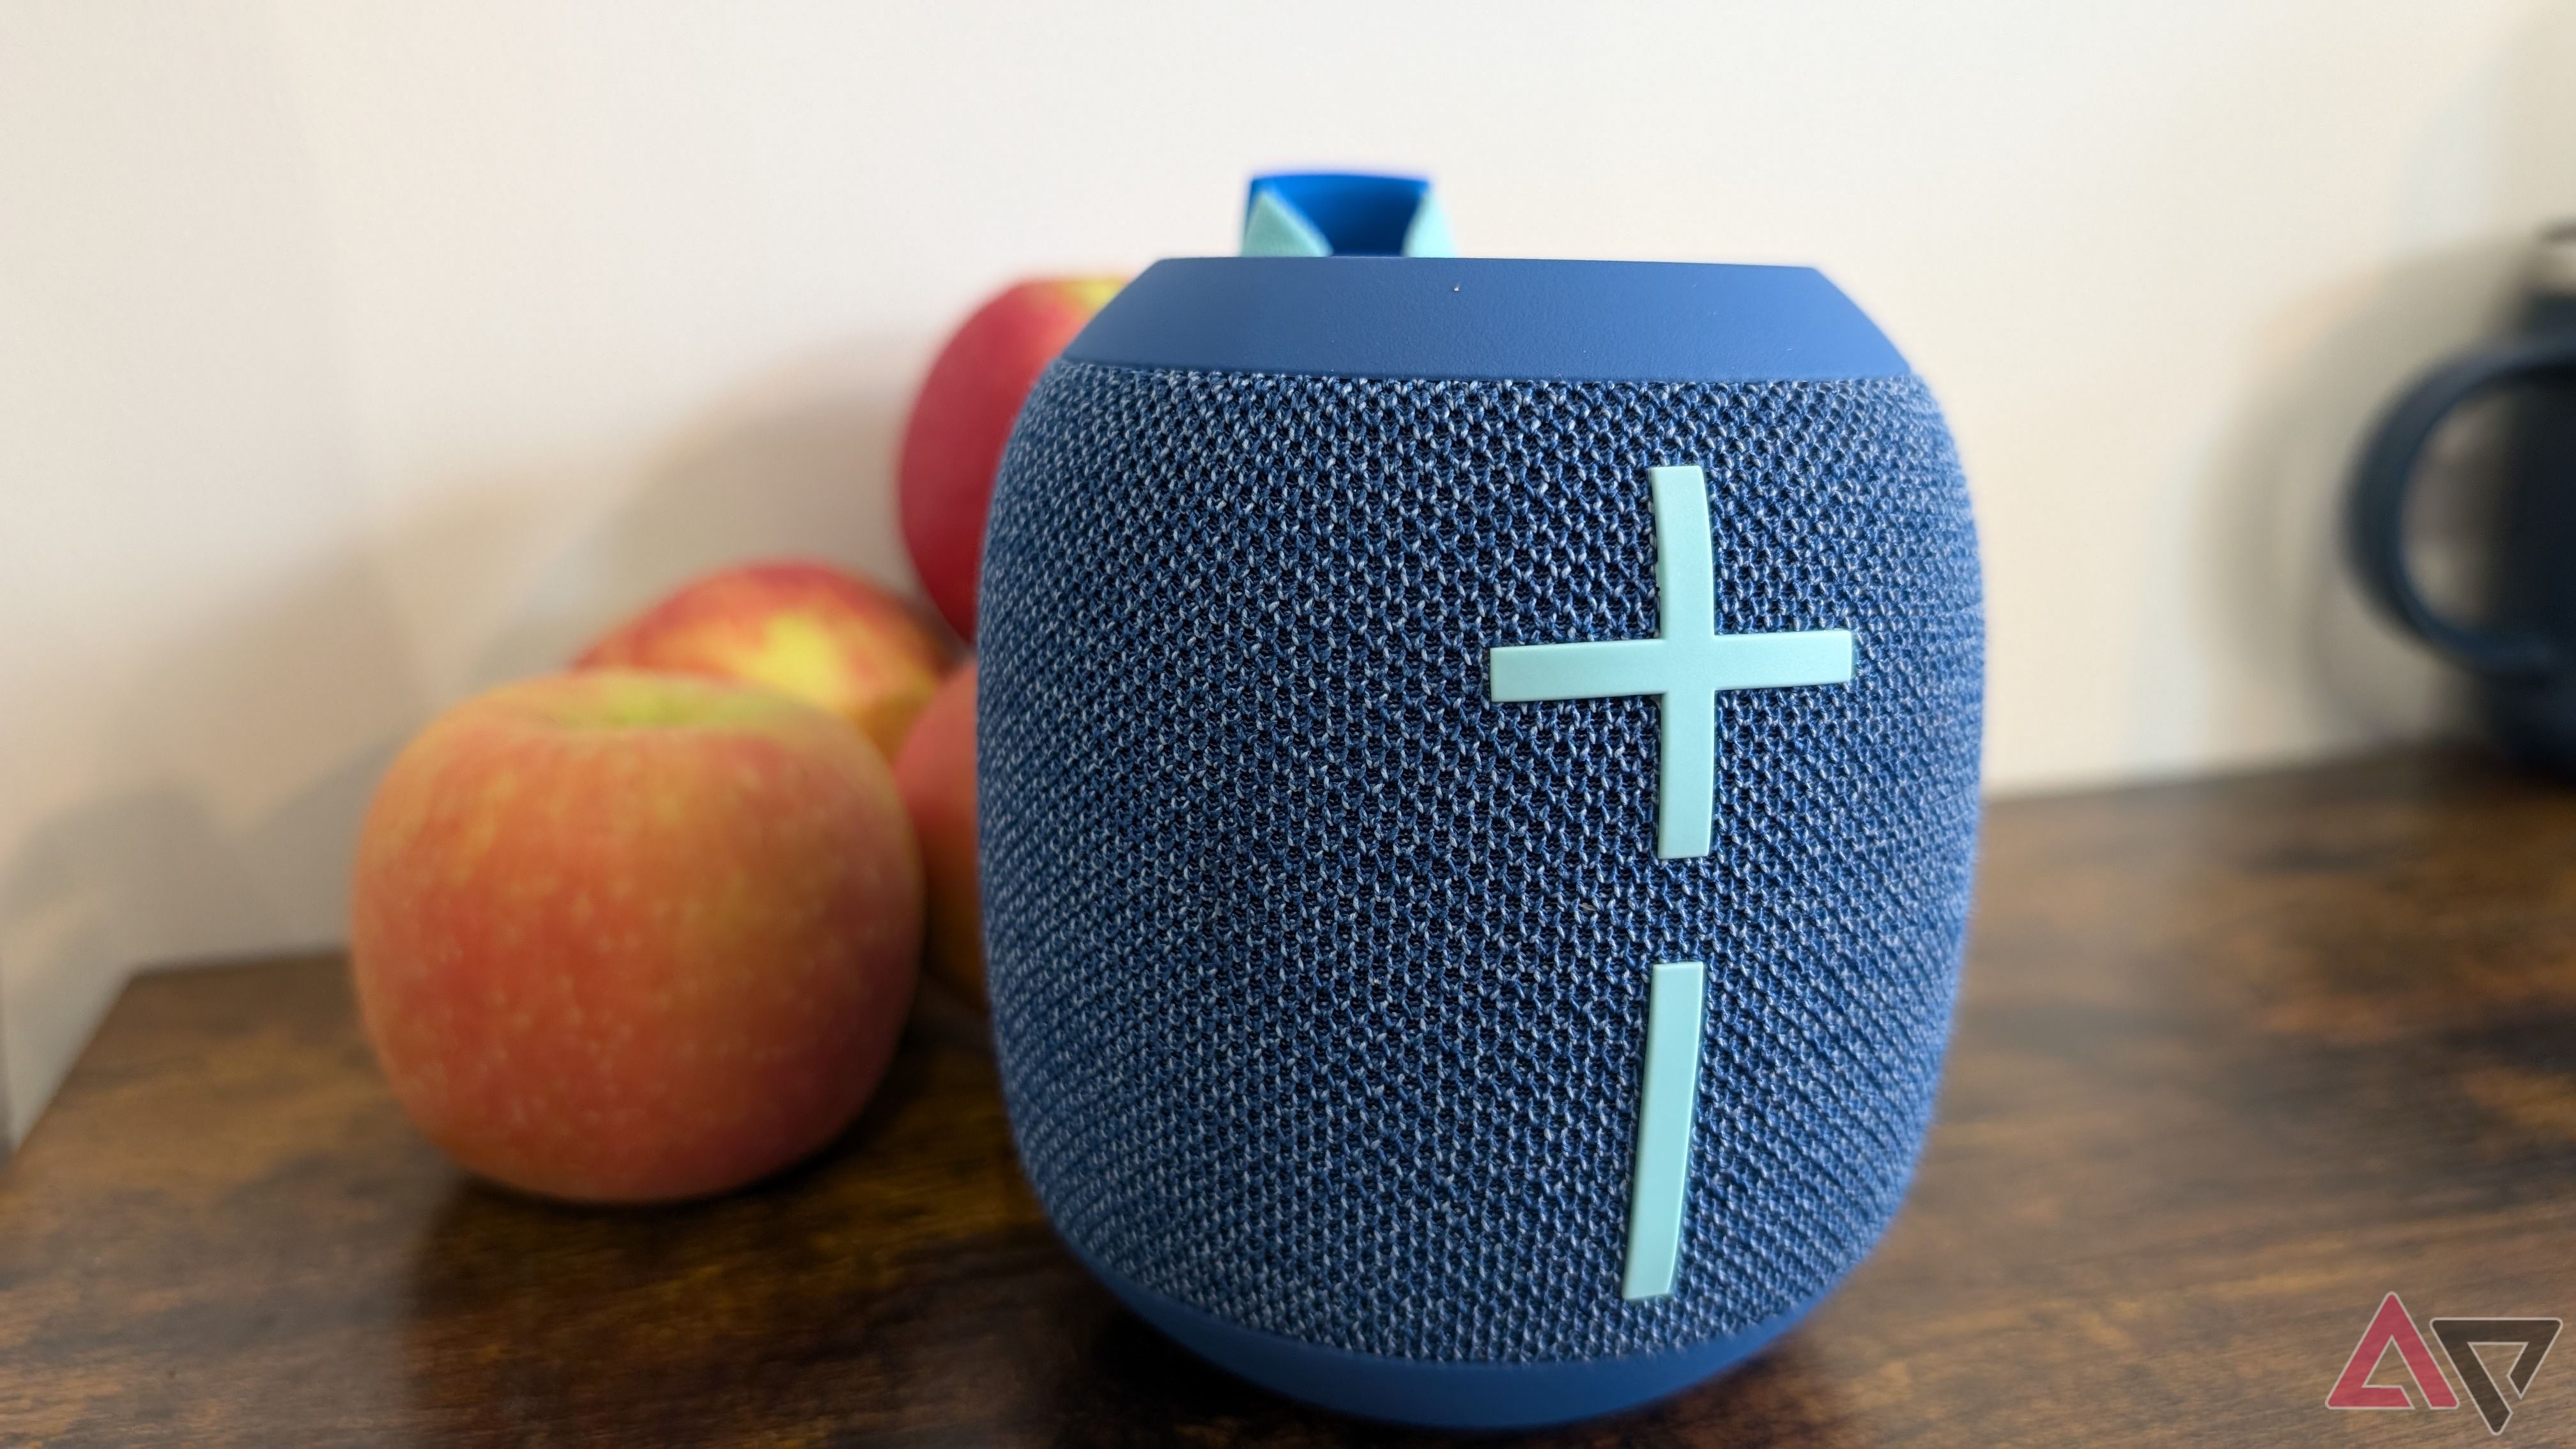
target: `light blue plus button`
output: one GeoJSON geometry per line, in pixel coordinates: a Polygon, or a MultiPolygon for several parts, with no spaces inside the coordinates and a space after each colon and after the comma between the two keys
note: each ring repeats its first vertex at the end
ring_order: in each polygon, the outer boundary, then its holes
{"type": "Polygon", "coordinates": [[[1697,466],[1650,468],[1656,534],[1659,636],[1648,639],[1496,647],[1488,653],[1491,698],[1497,702],[1553,701],[1637,695],[1657,695],[1660,719],[1657,854],[1666,859],[1703,856],[1710,848],[1716,763],[1716,695],[1718,691],[1847,683],[1853,675],[1853,635],[1845,629],[1742,635],[1715,634],[1713,561],[1704,474],[1697,466]]]}

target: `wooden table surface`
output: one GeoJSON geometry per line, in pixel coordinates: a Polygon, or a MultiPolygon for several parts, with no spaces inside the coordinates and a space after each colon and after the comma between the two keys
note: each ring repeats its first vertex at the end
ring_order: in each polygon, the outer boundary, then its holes
{"type": "MultiPolygon", "coordinates": [[[[2416,1316],[2576,1316],[2576,793],[2450,756],[2406,755],[2298,772],[2008,804],[1991,811],[1971,960],[1939,1116],[1910,1201],[1877,1254],[1804,1326],[1737,1374],[1630,1416],[1547,1437],[1571,1443],[2485,1442],[2475,1411],[2334,1413],[2322,1401],[2382,1294],[2396,1289],[2416,1316]]],[[[1245,1443],[1438,1442],[1313,1413],[1206,1368],[1117,1307],[1055,1243],[1013,1163],[989,1054],[961,1011],[924,1010],[891,1079],[856,1129],[820,1161],[753,1192],[677,1210],[578,1211],[521,1200],[464,1181],[407,1126],[369,1064],[337,959],[296,959],[151,975],[135,981],[0,1184],[0,1438],[63,1443],[1245,1443]]],[[[2514,1443],[2576,1442],[2576,1350],[2537,1376],[2506,1435],[2514,1443]]]]}

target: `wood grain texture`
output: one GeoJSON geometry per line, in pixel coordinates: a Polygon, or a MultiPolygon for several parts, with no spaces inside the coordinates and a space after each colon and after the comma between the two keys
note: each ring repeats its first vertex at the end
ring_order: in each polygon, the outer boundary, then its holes
{"type": "MultiPolygon", "coordinates": [[[[2335,1414],[2321,1400],[2381,1294],[2396,1288],[2416,1314],[2576,1316],[2576,794],[2450,757],[2409,755],[2309,771],[2004,805],[1991,812],[1970,971],[1937,1125],[1908,1205],[1878,1253],[1800,1330],[1738,1374],[1637,1414],[1537,1441],[1587,1445],[1717,1443],[2484,1442],[2473,1412],[2335,1414]]],[[[1431,1444],[1439,1437],[1374,1429],[1305,1410],[1205,1368],[1116,1307],[1056,1246],[1013,1164],[990,1059],[962,1014],[926,1011],[877,1103],[825,1158],[755,1191],[684,1209],[590,1213],[519,1200],[463,1181],[407,1126],[370,1067],[336,958],[149,975],[130,987],[59,1100],[0,1179],[0,1439],[84,1443],[1431,1444]]],[[[2576,1442],[2576,1358],[2543,1367],[2506,1436],[2517,1443],[2576,1442]]]]}

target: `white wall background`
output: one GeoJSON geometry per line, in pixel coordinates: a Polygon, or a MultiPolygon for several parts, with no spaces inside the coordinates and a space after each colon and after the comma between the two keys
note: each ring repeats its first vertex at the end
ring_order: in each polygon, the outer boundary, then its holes
{"type": "Polygon", "coordinates": [[[900,409],[945,323],[1008,278],[1230,249],[1241,180],[1255,168],[1326,162],[1434,170],[1471,254],[1815,261],[1877,315],[1943,395],[1961,439],[1987,540],[1992,612],[1991,779],[2011,791],[2308,757],[2429,726],[2435,675],[2359,615],[2330,555],[2330,501],[2359,427],[2393,384],[2494,323],[2530,228],[2576,206],[2576,2],[2194,3],[1448,4],[697,4],[679,0],[0,0],[0,1006],[12,1121],[21,1132],[131,965],[337,939],[354,821],[390,750],[443,703],[556,660],[585,634],[696,568],[789,548],[905,578],[886,493],[900,409]]]}

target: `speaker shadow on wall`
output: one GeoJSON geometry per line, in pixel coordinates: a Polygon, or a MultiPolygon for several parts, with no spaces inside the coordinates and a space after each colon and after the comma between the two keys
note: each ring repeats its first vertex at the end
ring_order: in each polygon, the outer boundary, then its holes
{"type": "MultiPolygon", "coordinates": [[[[2435,117],[2400,185],[2405,217],[2467,210],[2488,219],[2479,240],[2426,250],[2392,266],[2323,284],[2267,320],[2255,390],[2215,444],[2192,535],[2200,576],[2190,594],[2205,615],[2189,637],[2222,641],[2237,681],[2217,695],[2238,713],[2206,725],[2215,740],[2288,738],[2349,747],[2466,729],[2462,679],[2381,619],[2360,595],[2344,557],[2342,508],[2356,454],[2384,408],[2402,388],[2443,358],[2500,336],[2518,305],[2539,227],[2576,216],[2576,190],[2564,163],[2576,149],[2576,91],[2564,83],[2576,59],[2576,2],[2546,7],[2513,44],[2471,75],[2454,104],[2435,117]],[[2462,130],[2483,134],[2489,154],[2463,158],[2462,130]],[[2477,173],[2478,194],[2460,196],[2462,171],[2477,173]]],[[[2498,482],[2495,420],[2472,407],[2439,438],[2418,482],[2413,534],[2418,570],[2440,601],[2462,609],[2476,596],[2498,482]]]]}
{"type": "Polygon", "coordinates": [[[474,688],[560,669],[592,639],[694,576],[739,563],[789,556],[817,559],[857,571],[900,593],[915,591],[897,522],[893,483],[903,421],[933,340],[908,333],[862,336],[780,362],[727,393],[632,469],[632,481],[598,522],[550,560],[473,661],[468,682],[474,688]]]}
{"type": "MultiPolygon", "coordinates": [[[[2243,713],[2208,725],[2219,739],[2307,739],[2348,746],[2462,730],[2459,681],[2370,609],[2345,563],[2342,512],[2354,457],[2388,399],[2436,361],[2495,332],[2511,309],[2525,252],[2521,242],[2500,241],[2430,255],[2318,290],[2272,322],[2273,351],[2281,358],[2218,445],[2195,534],[2201,578],[2189,594],[2204,615],[2193,636],[2226,641],[2227,664],[2244,684],[2218,694],[2243,713]],[[2290,719],[2260,717],[2274,710],[2297,711],[2290,719]]],[[[2493,432],[2471,425],[2449,429],[2422,479],[2419,539],[2437,575],[2466,573],[2493,493],[2493,432]]]]}

